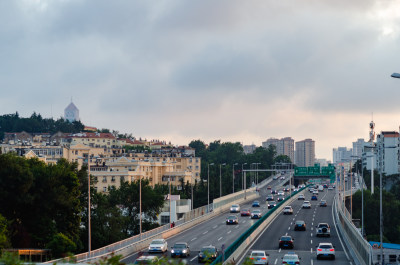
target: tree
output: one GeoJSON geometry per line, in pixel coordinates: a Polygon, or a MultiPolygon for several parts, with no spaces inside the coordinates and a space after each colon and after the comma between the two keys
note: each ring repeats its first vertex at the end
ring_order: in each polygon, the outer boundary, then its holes
{"type": "Polygon", "coordinates": [[[51,241],[46,245],[46,248],[53,250],[52,251],[53,256],[57,258],[64,257],[65,257],[76,251],[77,246],[76,245],[72,240],[62,233],[58,233],[54,235],[51,241]]]}
{"type": "Polygon", "coordinates": [[[0,250],[2,249],[11,247],[10,241],[9,238],[9,234],[8,227],[9,223],[5,217],[3,217],[0,213],[0,250]]]}

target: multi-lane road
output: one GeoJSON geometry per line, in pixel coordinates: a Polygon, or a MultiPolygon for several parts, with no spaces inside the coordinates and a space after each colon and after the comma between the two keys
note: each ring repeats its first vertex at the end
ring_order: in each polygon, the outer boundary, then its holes
{"type": "MultiPolygon", "coordinates": [[[[320,192],[318,196],[318,201],[312,201],[312,205],[311,209],[301,209],[302,200],[295,200],[291,205],[294,211],[293,215],[285,215],[281,214],[277,216],[250,247],[244,257],[248,256],[251,250],[265,250],[269,255],[269,264],[282,264],[281,258],[288,252],[294,252],[298,254],[301,259],[301,264],[322,264],[328,262],[331,264],[352,264],[344,250],[333,220],[333,200],[336,193],[335,189],[329,191],[325,188],[324,192],[320,192]],[[336,254],[336,259],[332,261],[317,260],[315,251],[316,247],[319,242],[331,242],[335,246],[336,254]],[[315,227],[320,222],[326,222],[330,224],[331,228],[331,238],[317,238],[315,234],[315,227]],[[287,233],[295,238],[293,250],[283,250],[278,247],[279,238],[287,233]],[[294,222],[297,220],[304,220],[307,225],[307,231],[294,231],[294,222]],[[328,207],[319,207],[319,201],[324,198],[328,203],[328,207]]],[[[257,221],[245,216],[243,217],[238,214],[239,220],[239,225],[226,225],[226,218],[230,215],[229,210],[205,222],[199,224],[174,236],[167,239],[169,252],[162,254],[148,254],[147,250],[143,250],[143,255],[154,255],[170,257],[170,251],[172,246],[177,242],[186,242],[190,245],[191,254],[189,257],[182,259],[185,263],[192,264],[198,264],[197,258],[200,250],[203,246],[212,245],[221,250],[222,246],[228,247],[232,243],[244,232],[257,221]]],[[[268,211],[265,196],[271,192],[265,188],[260,190],[260,197],[256,200],[260,200],[261,205],[260,209],[264,215],[268,211]]],[[[137,258],[139,254],[134,252],[133,254],[123,259],[122,262],[129,263],[133,263],[137,258]]],[[[269,184],[274,189],[281,190],[283,180],[274,180],[269,184]]],[[[252,202],[241,204],[241,209],[248,209],[253,210],[251,206],[252,202]]],[[[310,200],[312,194],[305,190],[306,200],[310,200]]]]}
{"type": "Polygon", "coordinates": [[[333,200],[336,193],[335,189],[331,190],[324,189],[324,191],[319,193],[317,201],[311,201],[311,193],[305,190],[305,200],[310,200],[312,205],[311,209],[302,209],[303,200],[295,200],[291,205],[293,209],[293,215],[286,215],[280,214],[260,235],[258,239],[251,245],[247,255],[253,250],[265,250],[269,255],[269,264],[282,264],[282,257],[289,252],[295,252],[301,259],[301,264],[312,264],[310,265],[322,264],[351,264],[344,250],[333,219],[333,200]],[[322,242],[329,242],[334,245],[336,254],[336,260],[316,260],[316,246],[322,242]],[[279,238],[283,235],[289,235],[294,237],[294,249],[279,249],[279,238]],[[331,227],[330,231],[331,237],[316,237],[316,227],[319,223],[329,223],[331,227]],[[304,220],[307,226],[305,231],[294,231],[294,225],[296,220],[304,220]],[[320,207],[319,205],[321,198],[327,201],[327,207],[320,207]]]}
{"type": "MultiPolygon", "coordinates": [[[[242,217],[239,213],[235,214],[239,217],[239,225],[226,225],[226,218],[230,215],[229,210],[205,222],[199,224],[174,236],[167,239],[169,251],[164,254],[170,257],[171,247],[177,242],[186,242],[190,245],[191,254],[188,258],[184,258],[185,262],[192,264],[198,264],[197,257],[200,250],[203,246],[211,245],[216,246],[220,251],[223,245],[227,247],[233,242],[244,232],[255,223],[258,219],[252,219],[246,215],[242,217]]],[[[253,209],[260,209],[264,215],[268,211],[266,201],[265,202],[266,196],[269,192],[265,187],[259,191],[260,197],[254,200],[260,201],[261,207],[253,209]]],[[[135,253],[123,259],[122,262],[129,263],[133,263],[139,255],[135,253]]],[[[279,179],[278,180],[274,180],[269,184],[274,188],[279,189],[282,185],[284,181],[279,179]]],[[[241,205],[241,209],[251,209],[252,201],[241,205]]],[[[143,255],[157,255],[161,256],[163,254],[148,254],[147,250],[143,250],[143,255]]]]}

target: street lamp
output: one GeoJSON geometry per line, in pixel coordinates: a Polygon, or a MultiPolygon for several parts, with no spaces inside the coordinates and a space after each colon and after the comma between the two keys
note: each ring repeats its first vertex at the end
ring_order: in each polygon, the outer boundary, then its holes
{"type": "Polygon", "coordinates": [[[244,188],[244,179],[243,166],[246,165],[247,165],[247,163],[243,163],[242,166],[242,191],[244,188]]]}
{"type": "Polygon", "coordinates": [[[209,193],[209,180],[210,182],[209,175],[209,169],[210,165],[214,165],[214,163],[212,163],[210,164],[209,162],[208,167],[208,178],[207,182],[208,194],[208,201],[207,208],[207,212],[209,212],[209,207],[210,201],[209,203],[210,198],[209,193]]]}
{"type": "Polygon", "coordinates": [[[222,197],[222,183],[221,179],[223,178],[221,178],[222,174],[221,175],[222,169],[222,165],[224,165],[225,167],[226,163],[222,163],[224,164],[220,164],[220,197],[222,197]]]}
{"type": "Polygon", "coordinates": [[[236,192],[234,190],[234,178],[235,180],[234,167],[236,165],[238,165],[238,163],[234,163],[232,166],[232,185],[233,189],[232,193],[236,192]]]}
{"type": "MultiPolygon", "coordinates": [[[[88,254],[90,258],[91,250],[91,203],[90,196],[91,198],[90,188],[91,184],[90,173],[90,149],[88,152],[88,158],[87,162],[88,168],[88,254]]],[[[82,165],[84,161],[84,157],[82,156],[78,156],[78,158],[82,159],[82,165]]]]}
{"type": "Polygon", "coordinates": [[[400,78],[400,74],[398,73],[394,73],[390,76],[393,78],[400,78]]]}

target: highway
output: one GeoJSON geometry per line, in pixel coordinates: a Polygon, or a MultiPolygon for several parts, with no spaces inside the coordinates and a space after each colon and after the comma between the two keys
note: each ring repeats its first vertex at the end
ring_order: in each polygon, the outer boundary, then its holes
{"type": "MultiPolygon", "coordinates": [[[[302,209],[303,200],[295,200],[291,205],[293,208],[293,215],[287,215],[279,214],[276,218],[263,232],[258,238],[249,248],[245,256],[249,256],[252,250],[265,250],[269,257],[269,264],[282,264],[282,257],[289,252],[294,252],[300,256],[300,264],[309,264],[313,265],[322,264],[352,264],[344,250],[341,240],[338,236],[338,232],[333,219],[333,209],[332,205],[334,197],[336,194],[336,189],[330,190],[324,189],[324,192],[320,192],[317,201],[311,201],[311,193],[306,190],[304,191],[305,199],[310,201],[312,205],[311,209],[302,209]],[[321,242],[329,242],[333,244],[335,248],[336,256],[336,260],[316,260],[316,246],[321,242]],[[320,222],[329,223],[331,227],[331,237],[316,237],[316,227],[320,222]],[[279,238],[283,235],[289,235],[294,237],[294,249],[279,249],[279,238]],[[294,224],[296,220],[301,220],[305,221],[307,226],[306,231],[294,231],[294,224]],[[328,207],[319,207],[319,200],[324,199],[328,202],[328,207]]],[[[244,262],[243,256],[240,262],[244,262]]]]}
{"type": "MultiPolygon", "coordinates": [[[[223,245],[228,246],[233,242],[246,230],[258,220],[256,219],[252,219],[248,216],[241,217],[239,213],[235,214],[239,217],[239,225],[226,225],[226,217],[230,215],[229,210],[213,218],[206,222],[201,223],[179,234],[167,239],[169,252],[164,254],[170,257],[171,247],[177,242],[186,242],[190,245],[191,255],[187,258],[182,259],[185,263],[192,264],[198,264],[197,259],[198,253],[203,246],[212,245],[216,246],[220,251],[222,246],[223,245]]],[[[266,195],[271,193],[266,188],[260,189],[260,197],[256,200],[259,200],[261,207],[252,209],[260,209],[264,215],[268,211],[266,201],[266,195]]],[[[123,259],[122,262],[127,263],[133,263],[139,255],[135,253],[123,259]]],[[[274,180],[269,184],[273,187],[281,187],[286,180],[274,180]]],[[[248,209],[252,210],[251,202],[241,205],[241,209],[248,209]]],[[[146,253],[148,251],[143,249],[144,255],[153,255],[162,256],[162,254],[146,253]]]]}

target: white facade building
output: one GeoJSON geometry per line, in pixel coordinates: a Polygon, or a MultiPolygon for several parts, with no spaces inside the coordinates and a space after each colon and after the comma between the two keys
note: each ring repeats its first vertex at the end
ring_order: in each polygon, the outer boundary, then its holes
{"type": "Polygon", "coordinates": [[[295,151],[295,164],[299,167],[307,167],[314,166],[315,158],[315,141],[311,139],[306,139],[302,141],[300,141],[295,143],[296,148],[295,151]]]}
{"type": "Polygon", "coordinates": [[[358,160],[359,159],[362,157],[363,149],[365,143],[364,139],[360,138],[361,139],[357,139],[357,141],[352,143],[353,145],[352,154],[353,158],[358,160]]]}
{"type": "Polygon", "coordinates": [[[377,137],[377,153],[378,167],[382,167],[382,172],[387,175],[398,174],[399,172],[399,133],[394,131],[382,131],[377,137]]]}
{"type": "Polygon", "coordinates": [[[362,162],[363,168],[367,169],[365,170],[377,169],[377,157],[376,153],[374,149],[375,143],[367,142],[365,142],[363,148],[362,158],[362,162]]]}
{"type": "MultiPolygon", "coordinates": [[[[347,162],[352,160],[352,155],[353,152],[351,148],[349,149],[346,147],[340,147],[336,148],[333,148],[333,163],[336,165],[340,163],[347,162]]],[[[355,157],[353,160],[356,160],[355,157]]]]}
{"type": "Polygon", "coordinates": [[[295,140],[290,137],[286,137],[281,139],[271,138],[268,139],[264,142],[262,142],[262,147],[267,148],[271,145],[275,145],[276,149],[277,155],[285,155],[289,157],[291,159],[292,163],[295,161],[295,146],[294,141],[295,140]]]}

